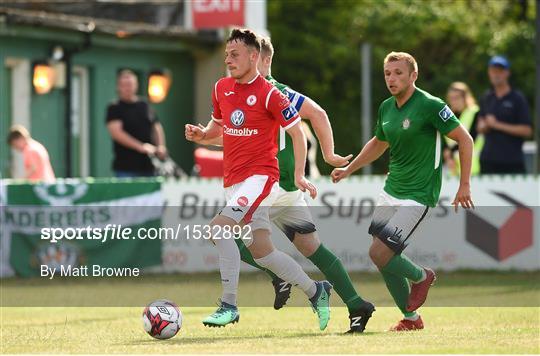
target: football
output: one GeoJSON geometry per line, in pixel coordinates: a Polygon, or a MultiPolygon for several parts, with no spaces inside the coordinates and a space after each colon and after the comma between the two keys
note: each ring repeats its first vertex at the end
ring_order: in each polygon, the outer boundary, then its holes
{"type": "Polygon", "coordinates": [[[182,315],[180,310],[176,304],[168,300],[161,299],[153,302],[146,306],[142,315],[144,329],[149,335],[157,339],[169,339],[176,335],[182,325],[182,315]]]}

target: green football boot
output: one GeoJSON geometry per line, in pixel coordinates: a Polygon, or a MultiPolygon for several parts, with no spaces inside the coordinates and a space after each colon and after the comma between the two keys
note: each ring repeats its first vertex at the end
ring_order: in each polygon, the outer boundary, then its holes
{"type": "Polygon", "coordinates": [[[212,314],[203,320],[203,325],[210,327],[223,327],[228,324],[233,324],[239,321],[240,316],[237,307],[227,303],[221,301],[221,306],[212,314]]]}
{"type": "Polygon", "coordinates": [[[327,281],[319,281],[314,283],[318,284],[317,285],[317,291],[314,297],[310,298],[310,301],[312,305],[313,311],[316,312],[319,319],[319,324],[320,330],[325,330],[327,326],[330,319],[330,304],[329,300],[330,296],[330,290],[332,289],[332,285],[327,281]]]}

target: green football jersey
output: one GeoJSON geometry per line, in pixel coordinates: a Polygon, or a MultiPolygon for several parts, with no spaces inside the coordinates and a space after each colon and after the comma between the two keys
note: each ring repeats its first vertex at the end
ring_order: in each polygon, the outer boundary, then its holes
{"type": "MultiPolygon", "coordinates": [[[[282,188],[287,191],[295,191],[299,188],[295,187],[294,179],[295,163],[293,146],[291,137],[287,134],[284,129],[280,127],[278,139],[278,152],[277,156],[279,164],[280,175],[280,179],[279,183],[282,188]]],[[[293,90],[286,85],[278,82],[270,76],[267,76],[266,79],[285,95],[286,95],[293,106],[299,111],[305,99],[305,96],[293,90]]]]}
{"type": "Polygon", "coordinates": [[[399,199],[410,199],[433,208],[438,203],[442,180],[442,154],[443,142],[441,134],[445,135],[460,125],[459,121],[445,103],[440,99],[422,90],[417,88],[411,97],[402,107],[398,108],[394,97],[389,98],[382,103],[379,108],[375,135],[379,140],[388,142],[390,153],[389,172],[385,184],[384,190],[389,194],[399,199]]]}

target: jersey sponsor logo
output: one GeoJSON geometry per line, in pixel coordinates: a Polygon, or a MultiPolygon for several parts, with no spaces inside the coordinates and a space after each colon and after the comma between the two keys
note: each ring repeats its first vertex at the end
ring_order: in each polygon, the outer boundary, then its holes
{"type": "Polygon", "coordinates": [[[243,125],[245,120],[245,116],[243,111],[238,109],[231,113],[230,120],[233,125],[237,127],[239,127],[243,125]]]}
{"type": "Polygon", "coordinates": [[[298,114],[297,110],[291,105],[281,111],[282,115],[285,121],[288,121],[293,118],[298,114]]]}
{"type": "Polygon", "coordinates": [[[228,91],[230,92],[226,92],[223,94],[227,97],[236,93],[233,91],[228,91]]]}
{"type": "Polygon", "coordinates": [[[248,201],[249,202],[247,197],[243,196],[242,196],[237,199],[237,201],[238,205],[244,207],[248,205],[248,201]]]}
{"type": "Polygon", "coordinates": [[[227,127],[225,124],[223,127],[223,132],[225,135],[234,136],[250,136],[257,135],[258,133],[258,129],[240,128],[235,128],[227,127]]]}
{"type": "Polygon", "coordinates": [[[439,113],[439,117],[445,122],[453,116],[454,114],[448,106],[449,105],[445,105],[441,111],[439,113]]]}
{"type": "Polygon", "coordinates": [[[248,96],[248,97],[246,101],[247,105],[252,106],[256,104],[257,100],[256,96],[255,95],[252,95],[248,96]]]}
{"type": "Polygon", "coordinates": [[[402,127],[405,131],[406,130],[410,127],[411,122],[409,118],[405,118],[402,123],[402,127]]]}

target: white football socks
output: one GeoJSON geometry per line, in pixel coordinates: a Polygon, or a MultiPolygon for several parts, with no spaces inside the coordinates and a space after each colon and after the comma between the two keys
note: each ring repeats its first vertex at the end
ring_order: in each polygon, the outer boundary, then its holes
{"type": "Polygon", "coordinates": [[[236,306],[237,304],[237,296],[240,265],[240,255],[238,247],[233,239],[213,239],[219,253],[219,263],[223,292],[221,301],[236,306]]]}
{"type": "Polygon", "coordinates": [[[274,273],[280,278],[287,282],[291,283],[292,285],[297,286],[306,294],[309,299],[316,295],[317,287],[315,282],[304,272],[299,264],[290,256],[278,250],[275,250],[263,258],[254,259],[256,263],[268,269],[274,273]]]}

